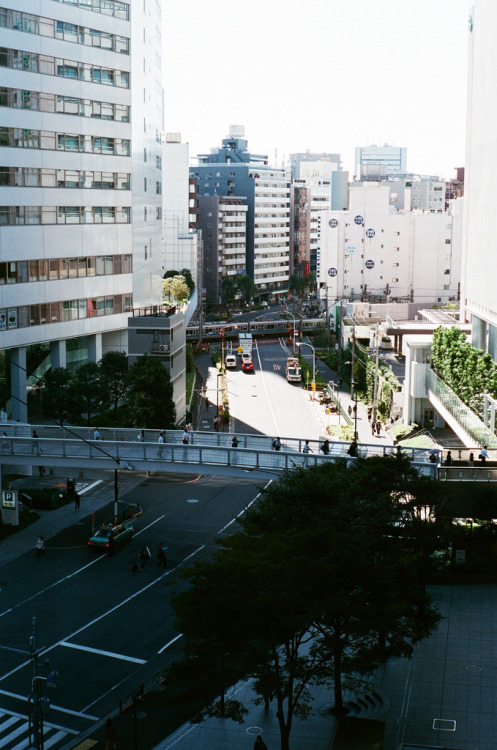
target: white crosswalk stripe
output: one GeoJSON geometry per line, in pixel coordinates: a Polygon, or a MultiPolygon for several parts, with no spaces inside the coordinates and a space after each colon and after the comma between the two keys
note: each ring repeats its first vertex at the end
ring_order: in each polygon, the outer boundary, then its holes
{"type": "MultiPolygon", "coordinates": [[[[29,735],[29,722],[27,717],[19,714],[12,714],[0,710],[0,747],[3,750],[26,750],[31,747],[34,747],[34,737],[29,735]]],[[[45,750],[51,748],[56,750],[57,746],[64,741],[68,734],[73,734],[71,730],[52,725],[46,721],[43,728],[44,746],[45,750]]]]}

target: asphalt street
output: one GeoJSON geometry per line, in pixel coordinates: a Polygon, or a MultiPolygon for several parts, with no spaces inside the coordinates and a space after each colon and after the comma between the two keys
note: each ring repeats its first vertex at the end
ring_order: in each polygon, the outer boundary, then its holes
{"type": "MultiPolygon", "coordinates": [[[[208,555],[215,547],[215,537],[231,531],[239,513],[258,495],[258,489],[248,480],[238,479],[235,492],[232,479],[213,477],[193,477],[168,481],[167,474],[150,477],[132,493],[133,502],[139,501],[144,513],[133,521],[134,538],[117,549],[112,557],[90,551],[86,544],[92,528],[91,516],[74,517],[74,523],[47,540],[45,555],[39,560],[32,549],[1,567],[0,618],[1,669],[0,674],[1,716],[26,717],[33,676],[33,665],[29,656],[29,637],[35,633],[40,676],[56,669],[59,675],[58,686],[51,690],[43,688],[52,703],[46,722],[54,727],[54,747],[61,746],[72,736],[89,729],[107,715],[115,712],[120,704],[137,686],[148,681],[181,653],[182,641],[173,624],[170,603],[172,587],[168,585],[185,565],[208,555]],[[142,574],[131,570],[140,550],[146,544],[153,555],[142,574]],[[169,547],[168,570],[157,567],[156,552],[161,541],[169,547]],[[37,625],[33,632],[33,617],[37,625]]],[[[96,513],[96,526],[112,517],[112,503],[96,513]]],[[[7,748],[19,746],[19,731],[9,744],[8,735],[2,734],[0,745],[7,748]]]]}

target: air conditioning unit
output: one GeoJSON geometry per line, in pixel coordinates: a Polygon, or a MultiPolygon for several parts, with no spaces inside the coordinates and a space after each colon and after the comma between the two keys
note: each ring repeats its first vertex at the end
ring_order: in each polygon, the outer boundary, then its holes
{"type": "Polygon", "coordinates": [[[169,346],[163,344],[159,346],[159,350],[162,352],[168,352],[169,350],[169,346]]]}

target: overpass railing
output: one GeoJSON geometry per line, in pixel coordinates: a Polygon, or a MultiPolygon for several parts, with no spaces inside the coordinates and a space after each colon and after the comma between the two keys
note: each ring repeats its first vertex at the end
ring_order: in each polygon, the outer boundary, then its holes
{"type": "MultiPolygon", "coordinates": [[[[319,441],[311,447],[312,453],[304,454],[297,448],[303,441],[289,439],[283,442],[283,449],[277,452],[271,448],[272,439],[266,436],[238,435],[239,444],[236,448],[232,447],[232,434],[191,432],[189,445],[182,444],[182,431],[168,431],[165,443],[136,441],[136,430],[132,430],[135,440],[125,440],[123,436],[116,440],[79,439],[75,437],[0,437],[0,463],[10,463],[38,465],[63,460],[69,465],[84,465],[86,461],[93,465],[97,462],[106,468],[121,466],[128,469],[169,468],[173,465],[186,464],[201,470],[202,465],[209,466],[230,467],[250,471],[257,470],[279,472],[297,467],[308,467],[339,458],[351,460],[347,453],[350,443],[340,442],[330,442],[330,454],[326,455],[319,451],[319,441]]],[[[429,462],[427,450],[411,448],[402,450],[412,458],[414,464],[423,475],[436,476],[437,465],[429,462]]],[[[370,445],[359,445],[359,455],[366,458],[375,455],[391,455],[396,451],[392,446],[370,445]]]]}

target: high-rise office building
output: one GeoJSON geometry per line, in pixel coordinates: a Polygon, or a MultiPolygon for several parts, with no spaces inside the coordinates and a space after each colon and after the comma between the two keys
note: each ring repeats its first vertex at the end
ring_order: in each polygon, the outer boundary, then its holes
{"type": "Polygon", "coordinates": [[[228,137],[223,139],[221,148],[215,149],[209,154],[198,156],[198,166],[191,169],[191,177],[198,179],[198,196],[215,196],[245,198],[248,208],[246,246],[247,272],[254,280],[259,295],[267,296],[286,292],[288,288],[290,253],[290,183],[283,169],[269,166],[267,156],[251,154],[241,126],[233,126],[228,137]]]}
{"type": "Polygon", "coordinates": [[[355,171],[356,179],[368,179],[377,180],[389,175],[398,174],[406,174],[407,170],[407,148],[392,146],[387,143],[382,146],[372,145],[364,147],[356,147],[355,152],[355,171]]]}
{"type": "Polygon", "coordinates": [[[497,80],[497,7],[492,0],[476,0],[472,9],[469,27],[469,50],[466,160],[464,188],[465,196],[461,306],[464,318],[471,321],[473,345],[486,351],[497,361],[497,297],[495,289],[495,281],[497,270],[497,227],[495,221],[495,207],[497,199],[497,184],[493,167],[497,165],[497,103],[493,88],[497,80]]]}
{"type": "Polygon", "coordinates": [[[33,345],[47,349],[38,376],[51,367],[72,366],[90,359],[98,361],[107,350],[127,348],[127,317],[132,308],[160,304],[162,265],[162,184],[161,141],[162,119],[161,72],[161,0],[147,0],[132,3],[117,0],[4,0],[0,11],[0,348],[10,358],[13,390],[12,417],[26,421],[26,350],[33,345]]]}

